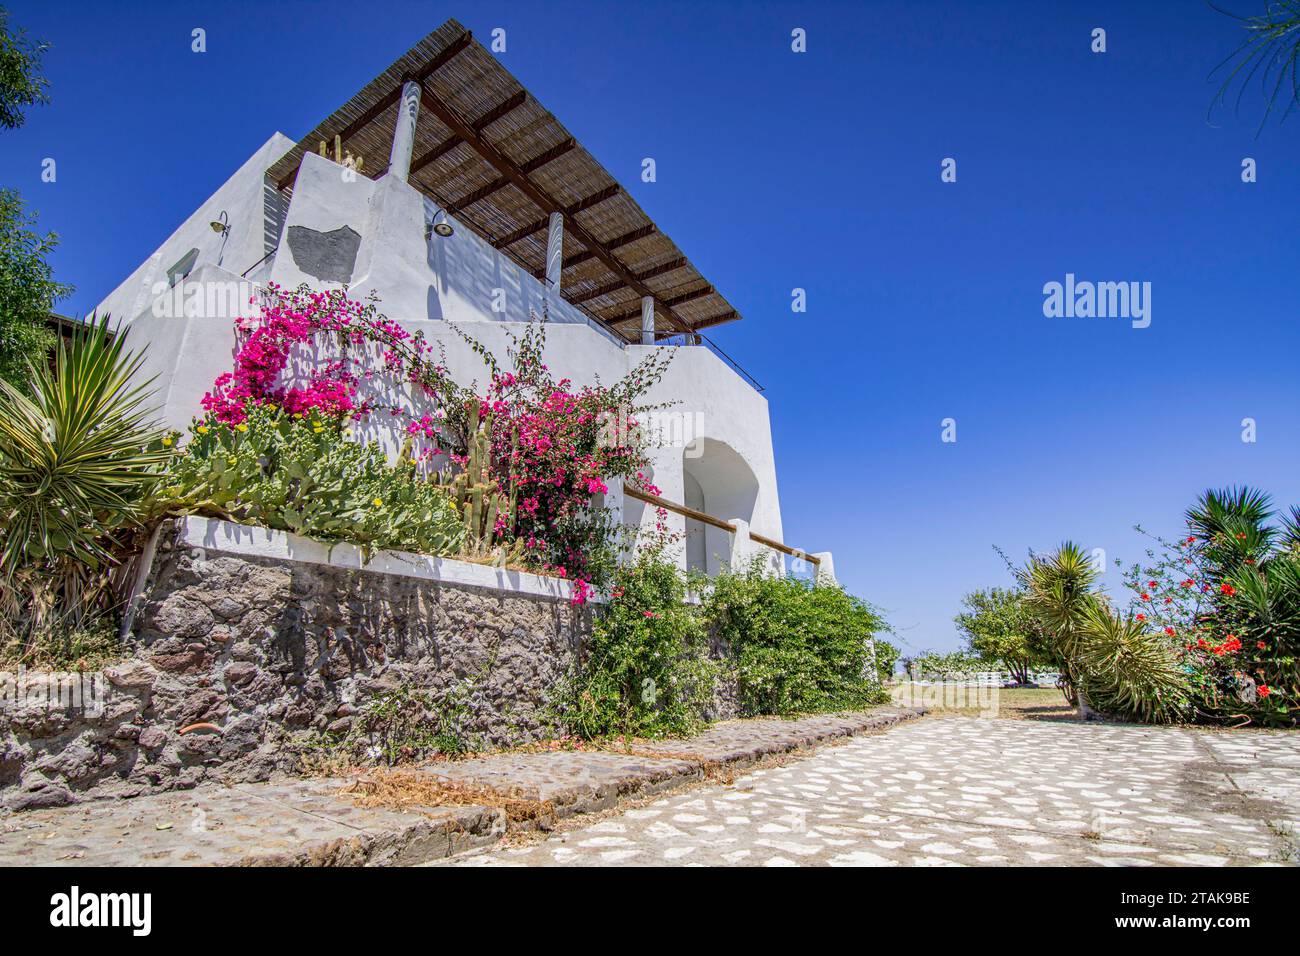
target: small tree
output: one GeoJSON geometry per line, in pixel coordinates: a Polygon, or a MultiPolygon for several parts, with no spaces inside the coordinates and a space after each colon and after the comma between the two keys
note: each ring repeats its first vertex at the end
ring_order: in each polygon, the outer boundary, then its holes
{"type": "Polygon", "coordinates": [[[970,652],[985,660],[996,662],[1022,684],[1028,683],[1031,668],[1054,664],[1042,625],[1028,606],[1025,593],[1020,590],[994,587],[969,593],[963,599],[964,611],[955,616],[954,621],[967,640],[970,652]]]}
{"type": "Polygon", "coordinates": [[[46,259],[57,243],[57,236],[51,233],[42,236],[34,232],[35,218],[25,214],[22,201],[15,190],[0,190],[0,378],[19,385],[26,380],[28,361],[41,362],[54,346],[56,336],[45,325],[55,301],[69,294],[72,288],[53,280],[51,268],[46,259]]]}
{"type": "MultiPolygon", "coordinates": [[[[40,359],[53,348],[55,336],[44,326],[54,302],[70,294],[71,288],[54,281],[46,259],[57,243],[57,235],[35,233],[35,217],[26,215],[17,191],[0,189],[0,378],[19,385],[26,379],[27,358],[40,359]]],[[[47,102],[47,80],[40,74],[40,59],[48,45],[30,43],[22,32],[8,29],[8,12],[0,7],[0,129],[14,129],[24,124],[26,107],[47,102]]]]}
{"type": "Polygon", "coordinates": [[[40,72],[40,58],[48,48],[48,43],[31,43],[22,30],[10,30],[8,23],[8,11],[0,6],[0,127],[11,129],[21,126],[25,120],[25,108],[49,102],[46,92],[49,83],[40,72]]]}
{"type": "Polygon", "coordinates": [[[901,655],[900,649],[888,641],[877,637],[873,641],[875,653],[875,659],[877,674],[882,686],[894,677],[896,668],[901,655]]]}
{"type": "Polygon", "coordinates": [[[955,651],[944,653],[928,650],[923,650],[913,658],[905,662],[910,675],[919,679],[928,677],[943,680],[960,680],[968,678],[980,671],[983,665],[981,658],[966,651],[955,651]]]}

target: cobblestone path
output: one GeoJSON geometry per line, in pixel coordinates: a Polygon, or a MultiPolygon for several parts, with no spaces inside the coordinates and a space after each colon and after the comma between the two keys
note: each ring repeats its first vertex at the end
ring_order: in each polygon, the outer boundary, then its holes
{"type": "Polygon", "coordinates": [[[1300,733],[1270,732],[1218,733],[1198,730],[1024,720],[930,717],[822,749],[793,763],[740,777],[733,785],[712,785],[668,796],[647,805],[551,835],[537,843],[496,848],[452,859],[441,865],[615,865],[619,864],[844,865],[1229,865],[1300,862],[1300,733]]]}

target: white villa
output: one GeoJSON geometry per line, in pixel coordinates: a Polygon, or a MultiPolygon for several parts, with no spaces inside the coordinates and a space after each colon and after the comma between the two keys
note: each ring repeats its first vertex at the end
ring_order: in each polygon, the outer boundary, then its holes
{"type": "MultiPolygon", "coordinates": [[[[702,337],[701,331],[741,317],[607,171],[458,22],[448,20],[298,142],[277,132],[97,307],[129,330],[133,346],[148,345],[148,374],[157,376],[163,418],[171,427],[187,427],[215,378],[232,367],[236,343],[233,319],[248,312],[249,288],[269,284],[348,289],[356,299],[374,293],[385,316],[443,346],[457,381],[486,380],[484,364],[449,327],[449,319],[502,356],[507,328],[519,333],[531,315],[548,314],[547,363],[556,373],[581,383],[617,381],[652,349],[673,348],[673,363],[649,400],[674,402],[668,440],[653,452],[653,480],[672,509],[669,522],[685,534],[681,562],[710,572],[757,549],[779,563],[783,530],[767,402],[755,384],[702,337]]],[[[650,503],[612,487],[606,501],[631,526],[654,519],[650,503]]],[[[834,576],[829,553],[807,556],[821,575],[834,576]]]]}

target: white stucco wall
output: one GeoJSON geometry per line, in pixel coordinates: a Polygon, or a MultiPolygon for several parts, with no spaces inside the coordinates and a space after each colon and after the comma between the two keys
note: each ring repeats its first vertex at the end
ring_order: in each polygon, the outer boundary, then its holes
{"type": "MultiPolygon", "coordinates": [[[[508,331],[519,335],[531,314],[541,314],[545,298],[549,319],[545,358],[552,372],[580,384],[615,383],[645,357],[671,347],[674,357],[664,377],[646,398],[647,403],[668,403],[673,443],[651,451],[654,482],[668,500],[685,502],[685,469],[700,483],[707,511],[723,519],[745,519],[756,532],[783,540],[767,401],[711,351],[702,347],[626,346],[557,295],[548,298],[544,285],[455,219],[452,237],[425,236],[436,209],[417,189],[389,175],[373,182],[313,153],[304,158],[283,223],[277,222],[279,249],[251,278],[268,279],[284,286],[340,287],[343,281],[321,279],[322,259],[303,251],[303,236],[325,248],[348,229],[360,236],[346,282],[354,298],[377,293],[383,314],[444,347],[450,371],[459,382],[484,384],[487,369],[447,322],[453,322],[504,359],[508,331]]],[[[144,264],[103,302],[116,315],[128,315],[132,344],[148,343],[148,374],[155,375],[165,420],[182,428],[200,411],[200,399],[218,375],[231,369],[235,345],[232,316],[224,305],[177,315],[165,291],[161,301],[151,294],[173,260],[192,247],[201,252],[188,284],[230,283],[263,255],[270,222],[263,171],[293,144],[278,133],[144,264]],[[208,224],[223,207],[230,213],[231,233],[223,251],[208,224]]],[[[712,571],[729,558],[729,533],[710,528],[706,533],[707,566],[712,571]]],[[[654,523],[650,510],[613,490],[609,503],[631,524],[654,523]]],[[[683,533],[684,519],[669,513],[669,528],[683,533]]],[[[374,421],[372,435],[393,425],[374,421]]]]}
{"type": "Polygon", "coordinates": [[[278,243],[284,211],[283,197],[267,187],[264,177],[266,170],[295,145],[286,135],[276,132],[204,203],[175,230],[159,248],[96,306],[97,315],[111,314],[115,321],[131,321],[156,299],[159,283],[168,283],[168,270],[194,248],[198,252],[196,264],[220,266],[237,276],[257,263],[278,243]],[[218,219],[223,210],[227,213],[230,229],[225,236],[213,231],[209,223],[218,219]]]}

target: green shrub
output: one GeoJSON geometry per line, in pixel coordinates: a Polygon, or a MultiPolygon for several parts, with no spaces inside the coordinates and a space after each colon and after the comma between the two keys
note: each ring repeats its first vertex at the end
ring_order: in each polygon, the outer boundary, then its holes
{"type": "Polygon", "coordinates": [[[660,737],[690,734],[704,727],[704,715],[712,702],[718,666],[709,659],[707,636],[696,608],[686,604],[686,584],[679,569],[652,550],[614,572],[610,601],[595,617],[591,640],[574,674],[567,680],[559,698],[559,719],[574,733],[587,739],[618,734],[635,737],[660,737]]]}
{"type": "Polygon", "coordinates": [[[877,636],[874,640],[875,662],[877,676],[882,685],[894,677],[896,666],[901,656],[901,650],[891,643],[877,636]]]}
{"type": "Polygon", "coordinates": [[[988,669],[988,664],[977,655],[964,651],[956,651],[944,653],[926,650],[910,660],[912,667],[918,677],[943,680],[961,680],[966,679],[977,673],[988,669]]]}
{"type": "Polygon", "coordinates": [[[741,712],[745,715],[787,715],[859,708],[885,699],[867,639],[884,628],[884,622],[870,606],[835,586],[814,586],[794,578],[769,576],[753,568],[744,573],[724,573],[715,579],[704,606],[705,617],[716,636],[726,643],[733,657],[739,686],[741,712]]]}
{"type": "Polygon", "coordinates": [[[74,561],[95,569],[115,560],[114,532],[138,523],[143,497],[166,460],[159,441],[162,437],[147,406],[150,384],[137,382],[143,355],[125,350],[126,335],[111,336],[106,319],[78,331],[69,343],[60,343],[53,369],[38,356],[29,368],[25,389],[0,381],[0,523],[5,533],[0,556],[0,570],[8,577],[25,567],[53,570],[62,562],[74,561]]]}
{"type": "Polygon", "coordinates": [[[369,702],[355,718],[353,726],[343,741],[343,745],[358,764],[379,762],[390,766],[424,759],[437,754],[453,757],[462,756],[482,748],[481,741],[467,731],[472,714],[466,698],[471,687],[470,682],[461,682],[449,689],[438,703],[429,695],[404,686],[369,702]]]}
{"type": "Polygon", "coordinates": [[[263,405],[250,406],[246,422],[236,425],[221,424],[211,417],[191,427],[191,437],[169,466],[158,512],[199,512],[292,532],[325,541],[348,541],[369,550],[391,548],[437,555],[456,553],[465,534],[451,498],[446,490],[420,477],[409,459],[390,464],[378,445],[356,443],[336,420],[322,416],[300,417],[263,405]]]}

